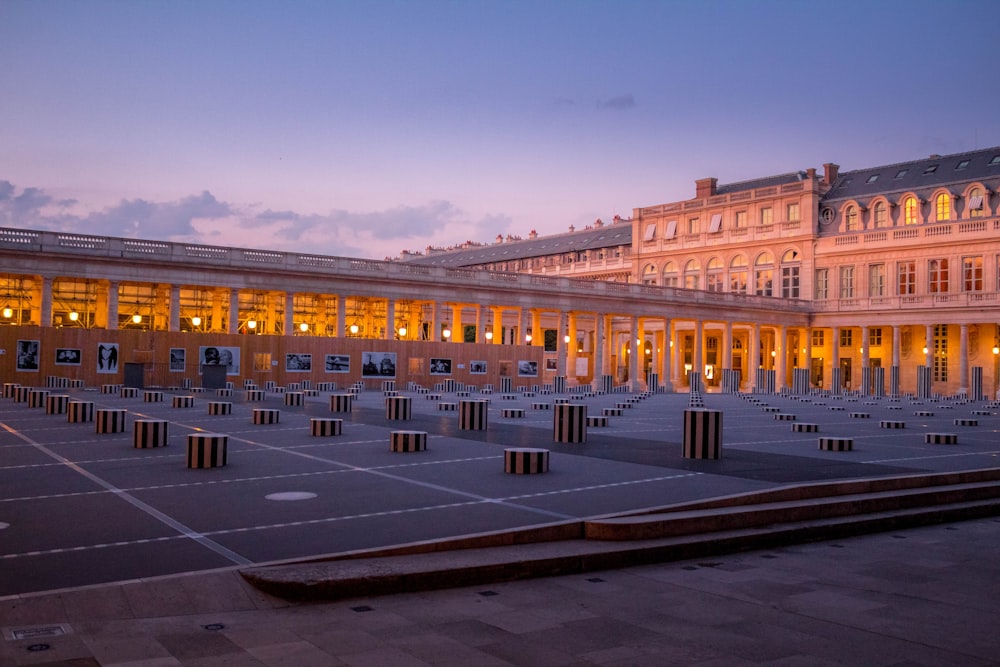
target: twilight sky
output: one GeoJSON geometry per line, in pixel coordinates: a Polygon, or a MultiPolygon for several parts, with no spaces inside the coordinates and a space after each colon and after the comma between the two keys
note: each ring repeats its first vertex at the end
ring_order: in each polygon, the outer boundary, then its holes
{"type": "Polygon", "coordinates": [[[499,234],[558,233],[658,203],[693,198],[695,179],[716,176],[722,184],[835,163],[847,170],[1000,145],[1000,93],[996,39],[1000,18],[995,0],[838,0],[830,3],[786,0],[615,0],[313,1],[129,0],[0,0],[0,226],[375,258],[468,240],[491,241],[499,234]]]}

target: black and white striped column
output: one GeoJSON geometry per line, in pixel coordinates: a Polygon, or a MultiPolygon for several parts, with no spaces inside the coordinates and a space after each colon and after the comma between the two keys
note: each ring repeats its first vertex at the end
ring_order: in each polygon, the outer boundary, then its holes
{"type": "Polygon", "coordinates": [[[931,368],[924,365],[917,366],[917,397],[921,399],[926,399],[931,398],[932,381],[931,368]]]}
{"type": "Polygon", "coordinates": [[[28,404],[30,408],[44,408],[46,405],[46,400],[50,393],[48,390],[40,389],[32,389],[29,394],[28,404]]]}
{"type": "Polygon", "coordinates": [[[213,433],[195,433],[187,435],[187,468],[201,469],[219,467],[227,465],[228,435],[213,433]]]}
{"type": "Polygon", "coordinates": [[[93,402],[81,401],[70,401],[67,406],[67,414],[68,422],[72,423],[93,422],[95,405],[93,402]]]}
{"type": "Polygon", "coordinates": [[[539,474],[549,472],[549,450],[537,448],[507,448],[504,453],[505,463],[505,473],[512,474],[539,474]]]}
{"type": "Polygon", "coordinates": [[[207,403],[208,409],[208,415],[215,416],[232,415],[232,402],[223,402],[211,401],[207,403]]]}
{"type": "Polygon", "coordinates": [[[280,419],[280,410],[271,408],[256,408],[252,410],[252,423],[255,425],[267,425],[279,423],[280,419]]]}
{"type": "Polygon", "coordinates": [[[110,433],[117,433],[125,430],[125,426],[127,410],[123,409],[98,409],[96,412],[95,424],[96,432],[101,434],[110,433]]]}
{"type": "Polygon", "coordinates": [[[553,406],[553,438],[554,442],[571,443],[585,443],[587,439],[587,405],[575,403],[558,403],[553,406]]]}
{"type": "Polygon", "coordinates": [[[889,395],[892,397],[898,397],[900,394],[900,368],[898,365],[890,366],[889,395]]]}
{"type": "Polygon", "coordinates": [[[467,430],[482,431],[487,430],[488,422],[488,412],[489,402],[485,400],[461,400],[459,403],[459,430],[467,430]]]}
{"type": "MultiPolygon", "coordinates": [[[[831,368],[831,395],[838,396],[842,394],[841,371],[840,366],[831,368]]],[[[838,344],[835,341],[834,344],[838,344]]]]}
{"type": "Polygon", "coordinates": [[[166,446],[168,442],[168,422],[165,420],[153,419],[136,419],[133,423],[133,448],[153,448],[166,446]]]}
{"type": "Polygon", "coordinates": [[[985,399],[983,388],[983,366],[973,366],[971,369],[971,380],[969,398],[974,401],[980,401],[985,399]]]}
{"type": "Polygon", "coordinates": [[[321,437],[325,437],[341,435],[343,420],[338,418],[310,418],[310,431],[312,436],[321,437]]]}
{"type": "Polygon", "coordinates": [[[871,396],[880,398],[885,396],[885,369],[882,367],[874,367],[870,369],[871,371],[871,389],[870,394],[871,396]]]}
{"type": "Polygon", "coordinates": [[[695,459],[721,459],[722,447],[722,412],[717,410],[697,409],[685,409],[684,413],[683,444],[683,457],[695,459]]]}
{"type": "Polygon", "coordinates": [[[46,400],[46,414],[62,414],[66,412],[70,397],[67,395],[49,395],[46,400]]]}
{"type": "Polygon", "coordinates": [[[810,370],[807,368],[793,368],[793,374],[792,393],[796,395],[808,395],[810,390],[810,370]]]}
{"type": "Polygon", "coordinates": [[[427,444],[427,433],[419,431],[391,431],[390,447],[392,452],[402,453],[409,452],[425,451],[427,444]]]}
{"type": "Polygon", "coordinates": [[[411,419],[411,398],[406,396],[385,397],[386,413],[386,419],[395,421],[398,420],[407,420],[411,419]]]}
{"type": "Polygon", "coordinates": [[[304,394],[300,391],[295,391],[293,392],[287,392],[284,396],[284,406],[300,407],[304,404],[304,394]]]}
{"type": "Polygon", "coordinates": [[[336,413],[349,413],[352,411],[353,401],[353,394],[332,394],[330,397],[330,411],[336,413]]]}

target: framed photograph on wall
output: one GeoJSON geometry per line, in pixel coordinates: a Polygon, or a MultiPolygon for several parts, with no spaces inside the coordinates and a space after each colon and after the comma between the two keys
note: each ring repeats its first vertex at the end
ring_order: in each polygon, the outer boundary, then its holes
{"type": "Polygon", "coordinates": [[[39,371],[40,340],[18,340],[16,351],[16,369],[19,371],[39,371]]]}
{"type": "Polygon", "coordinates": [[[55,365],[81,365],[81,350],[74,348],[57,348],[55,352],[55,365]]]}
{"type": "Polygon", "coordinates": [[[474,360],[470,362],[470,374],[487,374],[487,361],[483,360],[474,360]]]}
{"type": "Polygon", "coordinates": [[[327,354],[325,357],[325,372],[330,373],[350,373],[350,355],[346,354],[327,354]]]}
{"type": "Polygon", "coordinates": [[[538,373],[538,361],[518,360],[518,376],[523,377],[537,377],[538,373]]]}
{"type": "Polygon", "coordinates": [[[363,352],[362,377],[369,378],[391,378],[396,376],[396,353],[386,352],[363,352]]]}
{"type": "Polygon", "coordinates": [[[312,354],[302,354],[290,353],[286,355],[285,372],[310,372],[312,369],[312,354]]]}
{"type": "Polygon", "coordinates": [[[450,375],[452,367],[452,360],[443,358],[430,358],[430,375],[450,375]]]}
{"type": "Polygon", "coordinates": [[[118,371],[119,355],[119,347],[118,343],[110,343],[100,342],[97,348],[97,374],[116,374],[118,371]]]}
{"type": "Polygon", "coordinates": [[[221,366],[227,366],[227,375],[240,375],[240,347],[212,346],[203,346],[199,348],[199,373],[200,371],[200,365],[221,366]]]}

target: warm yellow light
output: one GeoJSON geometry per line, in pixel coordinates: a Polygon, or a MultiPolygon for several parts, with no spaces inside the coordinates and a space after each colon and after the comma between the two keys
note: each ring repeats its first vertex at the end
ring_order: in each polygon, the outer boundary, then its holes
{"type": "Polygon", "coordinates": [[[132,319],[133,323],[137,324],[141,323],[143,317],[139,314],[133,314],[132,319]]]}
{"type": "Polygon", "coordinates": [[[12,317],[13,313],[13,312],[12,308],[8,307],[4,307],[2,313],[4,318],[8,318],[12,317]]]}
{"type": "Polygon", "coordinates": [[[75,311],[71,311],[69,314],[69,319],[74,322],[78,320],[79,316],[79,313],[75,311]]]}
{"type": "Polygon", "coordinates": [[[302,322],[304,323],[300,323],[299,328],[301,332],[308,332],[309,328],[309,324],[302,322]]]}
{"type": "Polygon", "coordinates": [[[1000,355],[1000,346],[995,345],[992,349],[992,353],[995,355],[1000,355]]]}
{"type": "Polygon", "coordinates": [[[445,328],[442,333],[443,337],[447,339],[451,337],[452,332],[449,328],[445,328]]]}
{"type": "Polygon", "coordinates": [[[772,350],[771,352],[771,356],[774,357],[776,357],[777,353],[775,350],[772,350]]]}
{"type": "Polygon", "coordinates": [[[399,332],[400,337],[405,337],[407,334],[407,328],[405,327],[400,327],[399,332]]]}
{"type": "Polygon", "coordinates": [[[491,331],[487,331],[485,335],[486,339],[488,340],[492,340],[493,338],[493,332],[491,331]]]}
{"type": "Polygon", "coordinates": [[[925,355],[928,353],[928,349],[925,345],[922,350],[925,355]]]}
{"type": "Polygon", "coordinates": [[[564,337],[564,341],[565,343],[569,343],[570,341],[570,337],[569,335],[565,335],[564,337]]]}
{"type": "Polygon", "coordinates": [[[351,324],[349,328],[351,334],[357,334],[359,330],[359,328],[357,324],[351,324]]]}
{"type": "Polygon", "coordinates": [[[525,337],[525,341],[530,343],[532,340],[532,335],[530,334],[526,334],[525,337]]]}
{"type": "Polygon", "coordinates": [[[247,327],[252,330],[256,328],[257,326],[257,321],[252,319],[247,322],[247,327]]]}
{"type": "Polygon", "coordinates": [[[192,324],[197,327],[201,325],[202,321],[202,319],[198,316],[194,316],[191,320],[192,324]]]}

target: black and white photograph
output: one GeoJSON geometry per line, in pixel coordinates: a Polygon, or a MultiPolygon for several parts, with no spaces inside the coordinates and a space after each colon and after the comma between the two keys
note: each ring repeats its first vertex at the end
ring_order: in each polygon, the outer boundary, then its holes
{"type": "Polygon", "coordinates": [[[55,365],[81,365],[81,350],[74,348],[57,348],[55,352],[55,365]]]}
{"type": "Polygon", "coordinates": [[[285,370],[288,372],[308,372],[312,370],[312,354],[288,353],[285,360],[285,370]]]}
{"type": "Polygon", "coordinates": [[[119,347],[118,343],[114,343],[100,342],[97,347],[97,374],[116,374],[118,371],[119,357],[119,347]]]}
{"type": "Polygon", "coordinates": [[[518,360],[518,376],[525,377],[537,377],[538,365],[538,361],[518,360]]]}
{"type": "Polygon", "coordinates": [[[545,371],[557,371],[557,358],[545,358],[545,371]]]}
{"type": "Polygon", "coordinates": [[[350,355],[346,354],[327,354],[325,357],[325,372],[332,373],[350,373],[350,355]]]}
{"type": "Polygon", "coordinates": [[[451,375],[452,360],[444,358],[430,358],[430,375],[451,375]]]}
{"type": "Polygon", "coordinates": [[[16,367],[18,371],[39,371],[40,340],[18,340],[17,344],[16,367]]]}
{"type": "Polygon", "coordinates": [[[481,375],[487,373],[487,362],[484,360],[474,360],[470,362],[470,374],[476,374],[481,375]]]}
{"type": "Polygon", "coordinates": [[[199,348],[199,359],[200,365],[219,366],[227,366],[227,375],[239,375],[240,371],[240,347],[212,346],[203,346],[199,348]]]}
{"type": "Polygon", "coordinates": [[[186,348],[170,348],[169,367],[169,372],[182,372],[185,370],[186,362],[186,348]]]}
{"type": "Polygon", "coordinates": [[[388,378],[395,377],[396,373],[396,353],[384,352],[363,352],[362,377],[381,377],[388,378]]]}

